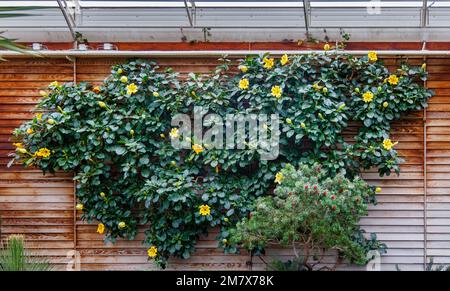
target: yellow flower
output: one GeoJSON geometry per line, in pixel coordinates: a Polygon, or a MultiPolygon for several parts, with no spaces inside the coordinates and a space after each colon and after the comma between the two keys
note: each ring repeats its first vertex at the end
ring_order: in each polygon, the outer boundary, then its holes
{"type": "Polygon", "coordinates": [[[289,61],[288,55],[286,54],[284,54],[281,58],[281,59],[280,61],[282,65],[284,65],[288,63],[289,61]]]}
{"type": "Polygon", "coordinates": [[[23,148],[23,144],[21,143],[13,143],[13,147],[14,146],[17,148],[23,148]]]}
{"type": "Polygon", "coordinates": [[[379,187],[376,187],[375,192],[377,193],[379,193],[383,190],[379,187]]]}
{"type": "Polygon", "coordinates": [[[377,61],[378,57],[377,59],[377,53],[373,51],[369,51],[368,53],[368,57],[370,61],[377,61]]]}
{"type": "Polygon", "coordinates": [[[389,84],[393,85],[397,85],[399,80],[397,76],[395,75],[390,75],[388,78],[388,80],[389,84]]]}
{"type": "Polygon", "coordinates": [[[136,93],[138,91],[138,87],[133,83],[128,85],[127,84],[126,90],[127,88],[127,94],[130,95],[136,93]]]}
{"type": "Polygon", "coordinates": [[[38,157],[47,158],[50,156],[51,152],[49,149],[45,148],[41,148],[36,152],[35,151],[35,155],[38,157]]]}
{"type": "Polygon", "coordinates": [[[206,205],[201,205],[199,208],[199,213],[203,216],[211,215],[210,214],[210,206],[206,205]]]}
{"type": "Polygon", "coordinates": [[[106,194],[104,192],[100,192],[100,197],[105,198],[106,194]]]}
{"type": "Polygon", "coordinates": [[[203,152],[204,149],[203,149],[202,145],[197,144],[193,144],[195,145],[192,145],[192,148],[196,154],[198,154],[202,152],[203,152]]]}
{"type": "Polygon", "coordinates": [[[153,92],[153,96],[155,97],[159,97],[161,95],[157,92],[153,92]]]}
{"type": "Polygon", "coordinates": [[[292,124],[292,120],[290,118],[286,118],[286,123],[288,124],[292,124]]]}
{"type": "Polygon", "coordinates": [[[53,81],[55,82],[50,83],[49,86],[50,87],[59,87],[60,85],[58,81],[53,81]]]}
{"type": "Polygon", "coordinates": [[[323,48],[326,52],[327,51],[331,49],[331,46],[327,43],[326,43],[323,48]]]}
{"type": "Polygon", "coordinates": [[[314,83],[312,86],[312,88],[313,88],[318,91],[319,90],[323,87],[319,86],[319,84],[318,83],[314,83]]]}
{"type": "Polygon", "coordinates": [[[128,78],[126,76],[122,76],[120,79],[121,82],[123,83],[127,83],[128,82],[128,78]]]}
{"type": "Polygon", "coordinates": [[[328,88],[324,87],[322,90],[322,91],[325,95],[328,91],[328,88]]]}
{"type": "Polygon", "coordinates": [[[20,153],[24,154],[29,152],[25,149],[23,148],[17,148],[16,150],[20,153]]]}
{"type": "Polygon", "coordinates": [[[36,116],[36,117],[39,122],[42,118],[42,113],[38,113],[36,116]]]}
{"type": "Polygon", "coordinates": [[[248,79],[244,78],[240,80],[239,83],[239,88],[242,90],[248,89],[249,87],[249,83],[248,79]]]}
{"type": "Polygon", "coordinates": [[[48,97],[48,92],[44,91],[45,90],[40,90],[39,93],[42,97],[48,97]]]}
{"type": "Polygon", "coordinates": [[[98,101],[98,103],[99,107],[104,108],[106,108],[107,107],[106,103],[102,101],[98,101]]]}
{"type": "Polygon", "coordinates": [[[27,134],[31,134],[35,132],[34,131],[32,128],[29,128],[26,130],[27,134]]]}
{"type": "Polygon", "coordinates": [[[301,121],[300,126],[303,130],[304,129],[306,128],[306,124],[302,122],[301,121]]]}
{"type": "Polygon", "coordinates": [[[273,58],[269,58],[265,57],[266,58],[263,58],[264,65],[263,67],[267,69],[271,69],[274,65],[274,60],[273,58]]]}
{"type": "Polygon", "coordinates": [[[160,136],[161,138],[165,139],[165,134],[161,133],[160,136]]]}
{"type": "Polygon", "coordinates": [[[281,98],[282,92],[282,90],[280,86],[273,86],[271,90],[271,95],[277,98],[277,99],[281,98]]]}
{"type": "Polygon", "coordinates": [[[123,72],[123,71],[120,67],[117,71],[117,74],[122,74],[123,72]]]}
{"type": "Polygon", "coordinates": [[[105,229],[105,227],[103,223],[99,223],[97,227],[97,233],[102,234],[104,233],[105,229]]]}
{"type": "Polygon", "coordinates": [[[172,128],[169,134],[172,139],[178,138],[179,136],[179,132],[178,128],[172,128]]]}
{"type": "Polygon", "coordinates": [[[389,103],[385,101],[384,103],[383,101],[383,107],[386,108],[389,106],[389,103]]]}
{"type": "Polygon", "coordinates": [[[84,205],[80,203],[79,203],[77,204],[76,205],[76,210],[81,211],[84,209],[84,205]]]}
{"type": "Polygon", "coordinates": [[[51,125],[55,124],[57,122],[55,120],[50,118],[50,119],[47,120],[47,123],[51,125]]]}
{"type": "Polygon", "coordinates": [[[96,93],[100,93],[101,91],[101,90],[99,86],[94,86],[96,87],[93,87],[92,91],[96,93]]]}
{"type": "Polygon", "coordinates": [[[119,229],[124,229],[126,227],[126,223],[122,221],[121,222],[120,221],[118,225],[119,229]]]}
{"type": "Polygon", "coordinates": [[[398,142],[393,143],[390,139],[384,139],[383,144],[384,149],[388,150],[388,151],[392,149],[397,143],[398,145],[398,142]]]}
{"type": "Polygon", "coordinates": [[[366,102],[367,103],[372,101],[374,97],[373,93],[369,91],[368,91],[363,94],[363,98],[364,102],[366,102]]]}
{"type": "Polygon", "coordinates": [[[280,172],[278,172],[275,176],[275,183],[281,184],[281,183],[283,179],[283,174],[280,172]]]}
{"type": "Polygon", "coordinates": [[[426,70],[427,64],[425,63],[423,63],[421,67],[422,70],[426,70]]]}
{"type": "Polygon", "coordinates": [[[242,65],[238,67],[241,72],[246,73],[248,71],[248,67],[244,65],[242,65]]]}
{"type": "Polygon", "coordinates": [[[157,255],[158,250],[157,249],[155,246],[151,246],[147,251],[148,256],[151,258],[155,258],[157,255]]]}

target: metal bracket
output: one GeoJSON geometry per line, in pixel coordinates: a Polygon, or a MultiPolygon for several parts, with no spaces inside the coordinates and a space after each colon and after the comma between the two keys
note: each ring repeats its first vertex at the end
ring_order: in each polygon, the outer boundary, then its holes
{"type": "MultiPolygon", "coordinates": [[[[75,19],[76,4],[75,9],[69,6],[66,0],[57,0],[58,5],[63,15],[71,34],[74,41],[76,41],[76,37],[75,30],[76,26],[75,19]]],[[[79,1],[75,1],[76,3],[79,1]]]]}
{"type": "Polygon", "coordinates": [[[194,0],[184,0],[184,3],[188,19],[191,27],[195,27],[196,17],[195,16],[196,7],[195,2],[194,0]]]}
{"type": "Polygon", "coordinates": [[[306,34],[306,38],[309,39],[310,35],[309,34],[310,14],[310,4],[308,0],[303,0],[303,6],[304,18],[306,34]]]}

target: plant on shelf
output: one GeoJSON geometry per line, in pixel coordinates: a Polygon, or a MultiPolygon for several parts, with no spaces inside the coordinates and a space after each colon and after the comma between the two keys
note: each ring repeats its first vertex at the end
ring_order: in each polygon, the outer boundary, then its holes
{"type": "Polygon", "coordinates": [[[49,271],[53,269],[52,265],[50,263],[47,259],[42,257],[34,256],[27,251],[25,247],[25,241],[23,235],[10,235],[7,239],[5,244],[0,250],[0,271],[49,271]]]}
{"type": "MultiPolygon", "coordinates": [[[[399,172],[400,159],[395,148],[397,143],[389,134],[391,122],[400,118],[402,114],[425,107],[432,93],[420,84],[428,76],[424,67],[410,67],[404,64],[395,72],[389,72],[373,51],[362,57],[336,52],[327,43],[323,53],[275,58],[267,54],[247,57],[236,65],[224,58],[215,71],[208,75],[189,74],[184,80],[170,69],[162,72],[155,63],[137,59],[113,67],[110,75],[102,85],[51,83],[47,91],[40,92],[43,97],[37,108],[37,116],[15,130],[16,148],[13,161],[38,167],[45,172],[64,171],[76,173],[78,208],[84,219],[98,222],[98,233],[115,242],[118,237],[132,239],[136,236],[138,224],[146,224],[145,241],[149,258],[164,268],[170,256],[187,258],[194,252],[197,239],[211,227],[219,227],[218,246],[229,252],[237,252],[236,245],[230,242],[229,232],[255,208],[255,201],[259,197],[271,194],[276,185],[275,176],[287,162],[294,166],[320,164],[323,175],[345,177],[353,181],[362,170],[376,167],[381,175],[399,172]],[[274,114],[280,116],[279,140],[279,156],[273,160],[261,159],[258,150],[250,145],[245,149],[217,149],[190,136],[183,136],[180,128],[171,125],[171,118],[178,113],[192,114],[195,106],[201,106],[206,113],[214,113],[222,117],[228,114],[274,114]],[[189,148],[178,150],[170,145],[173,140],[188,143],[189,148]],[[354,142],[344,139],[346,128],[355,128],[354,142]]],[[[356,244],[366,244],[366,239],[357,233],[355,237],[356,244]]],[[[367,187],[364,194],[377,191],[375,187],[367,187]]],[[[271,123],[266,123],[264,128],[271,131],[271,123]]]]}
{"type": "Polygon", "coordinates": [[[376,241],[367,240],[359,241],[355,239],[355,235],[361,232],[358,224],[360,217],[367,215],[368,209],[368,204],[374,200],[374,192],[366,182],[357,176],[351,180],[340,174],[330,178],[318,164],[312,166],[301,165],[297,171],[293,166],[288,164],[277,176],[278,185],[273,196],[260,197],[256,202],[255,210],[251,212],[250,217],[242,220],[231,234],[231,243],[241,244],[250,251],[263,250],[267,245],[274,244],[291,247],[295,256],[291,265],[299,270],[313,270],[317,265],[322,269],[335,269],[343,260],[361,265],[368,263],[367,253],[371,250],[376,250],[383,254],[385,246],[376,241]],[[330,257],[334,254],[330,251],[336,251],[333,266],[329,266],[330,257]],[[329,261],[324,263],[324,257],[329,261]]]}

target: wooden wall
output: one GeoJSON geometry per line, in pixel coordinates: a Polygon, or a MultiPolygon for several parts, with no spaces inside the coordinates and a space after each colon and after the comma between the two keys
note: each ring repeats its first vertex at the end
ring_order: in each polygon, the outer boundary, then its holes
{"type": "MultiPolygon", "coordinates": [[[[19,167],[6,168],[7,154],[12,151],[11,130],[34,115],[30,111],[39,99],[38,92],[56,79],[61,82],[76,81],[101,82],[109,72],[111,65],[126,60],[122,59],[78,59],[73,63],[65,59],[27,59],[23,58],[0,63],[0,208],[2,219],[2,237],[14,233],[24,233],[29,245],[35,253],[49,255],[59,269],[73,268],[73,263],[79,259],[80,264],[75,267],[82,270],[135,270],[155,268],[146,260],[145,249],[141,246],[142,233],[133,241],[121,241],[114,245],[103,245],[102,236],[95,233],[95,226],[86,224],[75,216],[73,183],[70,174],[64,173],[43,176],[38,170],[19,167]],[[79,257],[73,257],[74,251],[78,253],[79,257]]],[[[378,196],[378,205],[372,207],[369,216],[360,221],[367,231],[377,233],[378,237],[388,245],[388,253],[382,257],[382,270],[395,270],[397,264],[401,270],[420,270],[424,269],[425,255],[434,257],[435,262],[450,264],[450,128],[450,58],[427,58],[430,77],[426,85],[436,90],[436,96],[430,100],[430,107],[424,112],[415,112],[395,123],[392,133],[393,139],[399,141],[398,150],[405,159],[401,175],[380,179],[375,171],[364,174],[370,183],[381,186],[383,190],[378,196]]],[[[224,255],[221,250],[215,248],[215,234],[211,233],[208,237],[202,238],[195,255],[189,260],[173,260],[170,265],[172,269],[195,270],[235,270],[264,269],[264,264],[259,258],[253,258],[253,266],[248,265],[250,258],[245,252],[240,255],[224,255]]],[[[216,58],[180,58],[157,58],[159,65],[170,66],[181,73],[196,72],[207,72],[215,66],[216,58]]],[[[290,258],[292,254],[287,249],[275,248],[269,250],[265,261],[275,257],[290,258]]],[[[386,63],[393,66],[399,63],[400,59],[385,59],[386,63]]],[[[410,58],[410,63],[421,65],[423,58],[410,58]]],[[[358,269],[352,266],[343,268],[358,269]]]]}

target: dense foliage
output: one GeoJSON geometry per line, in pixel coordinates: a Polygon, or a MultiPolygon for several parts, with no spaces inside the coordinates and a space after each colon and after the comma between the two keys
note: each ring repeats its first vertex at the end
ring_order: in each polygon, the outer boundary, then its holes
{"type": "Polygon", "coordinates": [[[301,270],[313,270],[316,265],[324,264],[323,259],[331,249],[339,252],[333,264],[337,265],[343,260],[359,264],[366,264],[368,260],[367,253],[371,250],[384,251],[384,246],[376,241],[355,239],[355,235],[362,234],[358,223],[361,216],[367,215],[368,205],[374,198],[375,193],[365,181],[358,177],[350,180],[341,174],[329,178],[319,165],[308,166],[303,164],[297,171],[292,165],[288,164],[278,175],[278,185],[273,196],[260,197],[250,218],[245,218],[237,224],[236,230],[231,232],[231,242],[243,244],[248,250],[263,249],[269,244],[274,243],[293,247],[295,267],[301,270]]]}
{"type": "Polygon", "coordinates": [[[320,163],[326,175],[334,176],[339,173],[351,177],[358,175],[363,168],[378,167],[381,175],[397,171],[400,160],[394,148],[396,143],[389,138],[390,122],[400,118],[402,113],[423,108],[432,94],[419,83],[426,78],[425,66],[410,69],[406,64],[391,74],[374,53],[358,58],[349,54],[321,53],[274,59],[268,55],[248,57],[240,62],[238,75],[232,70],[236,67],[225,59],[209,76],[190,74],[185,81],[169,69],[163,72],[154,63],[141,60],[135,60],[114,67],[103,85],[93,87],[87,83],[73,84],[52,83],[37,107],[38,115],[15,131],[18,141],[14,159],[41,168],[44,172],[62,170],[76,173],[78,205],[84,219],[98,221],[98,232],[114,241],[117,237],[132,238],[137,234],[137,224],[145,224],[149,257],[164,267],[168,256],[188,258],[193,251],[197,238],[210,227],[219,227],[218,244],[228,252],[236,252],[235,246],[229,242],[229,230],[252,211],[256,197],[272,193],[276,173],[287,163],[294,165],[320,163]],[[223,116],[230,113],[254,113],[277,114],[282,118],[279,157],[271,161],[262,160],[255,148],[225,150],[212,148],[190,137],[181,136],[176,128],[171,128],[171,117],[178,113],[192,114],[194,105],[223,116]],[[361,123],[353,143],[345,142],[343,132],[352,121],[361,123]],[[192,149],[176,150],[171,146],[171,139],[182,139],[192,144],[192,149]]]}

